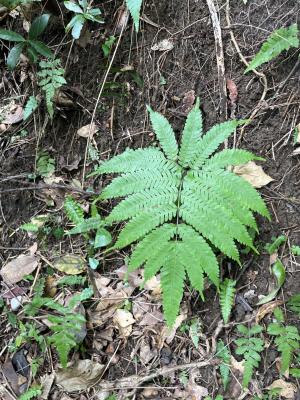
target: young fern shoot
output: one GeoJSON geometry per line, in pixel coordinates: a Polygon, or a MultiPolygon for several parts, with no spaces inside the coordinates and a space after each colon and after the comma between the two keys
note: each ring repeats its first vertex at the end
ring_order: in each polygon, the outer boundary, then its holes
{"type": "Polygon", "coordinates": [[[144,266],[145,281],[160,272],[163,295],[163,306],[167,325],[172,326],[177,316],[183,294],[183,288],[186,277],[203,298],[205,275],[218,289],[219,285],[219,267],[212,246],[239,263],[239,253],[235,241],[254,249],[253,241],[246,228],[258,229],[252,212],[257,212],[269,219],[269,214],[265,204],[259,194],[247,181],[227,169],[228,165],[239,165],[258,158],[247,150],[227,149],[214,154],[222,142],[230,136],[243,121],[228,121],[215,126],[204,135],[202,131],[202,118],[198,99],[196,105],[188,115],[182,135],[179,147],[173,129],[164,116],[148,108],[152,125],[160,146],[134,150],[129,149],[102,164],[92,175],[107,174],[119,174],[101,193],[99,200],[113,199],[119,197],[124,197],[105,220],[106,224],[128,221],[119,235],[113,249],[121,249],[136,243],[129,262],[129,272],[144,266]]]}

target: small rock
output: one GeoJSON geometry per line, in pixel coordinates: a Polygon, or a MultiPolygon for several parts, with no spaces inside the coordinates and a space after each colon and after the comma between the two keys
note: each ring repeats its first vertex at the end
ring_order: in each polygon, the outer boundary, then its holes
{"type": "Polygon", "coordinates": [[[13,298],[12,298],[10,302],[11,310],[13,311],[17,311],[20,307],[22,304],[22,300],[23,300],[22,296],[18,296],[13,298]]]}

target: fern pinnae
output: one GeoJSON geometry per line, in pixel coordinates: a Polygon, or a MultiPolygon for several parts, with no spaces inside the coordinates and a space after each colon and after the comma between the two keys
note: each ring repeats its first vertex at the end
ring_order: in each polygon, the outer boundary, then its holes
{"type": "Polygon", "coordinates": [[[236,164],[255,157],[251,153],[236,151],[225,152],[218,158],[210,158],[217,148],[243,121],[230,121],[213,128],[204,136],[199,136],[202,132],[201,114],[197,103],[187,118],[179,151],[173,130],[166,118],[149,108],[150,119],[161,148],[130,150],[103,163],[94,174],[100,173],[119,173],[103,191],[99,199],[125,197],[112,211],[105,222],[115,222],[127,221],[116,242],[113,249],[120,249],[132,244],[137,243],[129,262],[129,271],[145,266],[145,280],[160,272],[165,315],[168,325],[173,325],[183,293],[184,279],[188,277],[191,284],[203,298],[204,277],[208,277],[218,288],[219,284],[219,267],[211,244],[228,256],[240,263],[236,241],[254,248],[247,226],[256,226],[253,215],[255,211],[268,216],[264,202],[248,182],[225,169],[228,164],[236,164]]]}
{"type": "Polygon", "coordinates": [[[167,119],[162,115],[157,112],[154,112],[149,106],[147,107],[151,120],[152,126],[159,141],[161,147],[167,158],[170,160],[176,161],[178,156],[178,146],[173,129],[167,119]]]}
{"type": "Polygon", "coordinates": [[[236,288],[235,290],[236,281],[226,278],[222,284],[220,286],[220,303],[222,315],[224,320],[225,324],[228,323],[234,301],[234,299],[236,288]]]}
{"type": "Polygon", "coordinates": [[[187,117],[186,121],[182,135],[180,148],[179,155],[179,160],[182,166],[185,167],[189,166],[189,162],[193,159],[197,150],[197,144],[199,143],[202,132],[202,116],[199,107],[199,100],[198,98],[194,107],[187,117]]]}

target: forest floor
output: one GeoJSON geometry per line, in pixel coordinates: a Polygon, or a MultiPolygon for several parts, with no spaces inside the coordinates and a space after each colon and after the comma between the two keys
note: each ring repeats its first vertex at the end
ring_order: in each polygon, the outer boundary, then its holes
{"type": "MultiPolygon", "coordinates": [[[[243,390],[241,383],[241,359],[235,352],[236,326],[240,323],[247,324],[259,316],[261,325],[267,327],[272,319],[273,306],[281,304],[288,324],[299,326],[299,318],[285,307],[285,300],[300,291],[300,257],[292,254],[292,246],[300,246],[300,158],[295,152],[294,131],[300,121],[300,82],[298,50],[286,52],[260,68],[268,84],[253,73],[244,74],[245,67],[232,40],[233,35],[242,55],[249,61],[273,30],[299,21],[300,3],[294,0],[242,0],[218,1],[227,86],[233,83],[237,89],[237,98],[232,102],[228,95],[225,106],[222,102],[216,58],[216,46],[210,12],[205,0],[144,1],[139,33],[135,32],[130,18],[123,30],[118,17],[125,15],[120,1],[95,2],[103,11],[104,25],[90,24],[89,29],[79,42],[66,35],[60,13],[53,16],[43,38],[61,60],[67,83],[57,104],[52,122],[43,106],[28,120],[6,125],[0,132],[0,265],[5,265],[16,257],[29,252],[38,265],[28,278],[9,285],[3,279],[0,288],[2,312],[0,316],[0,400],[17,399],[33,382],[43,386],[42,399],[199,399],[219,394],[228,399],[263,399],[271,384],[279,378],[293,386],[291,397],[277,397],[300,399],[299,380],[289,375],[279,376],[279,354],[269,338],[260,364],[247,390],[243,390]],[[271,214],[271,222],[258,217],[259,234],[255,240],[261,254],[242,253],[242,268],[226,258],[222,259],[222,275],[237,281],[237,292],[229,323],[223,325],[216,290],[208,286],[204,301],[186,286],[177,326],[171,332],[166,329],[161,308],[159,277],[140,290],[140,275],[134,274],[124,281],[126,260],[130,253],[130,248],[104,256],[100,251],[92,256],[100,262],[97,270],[88,269],[80,276],[88,278],[75,286],[60,286],[56,283],[65,275],[54,267],[54,261],[70,253],[88,260],[86,239],[81,235],[61,236],[60,232],[71,227],[63,209],[65,197],[71,195],[88,212],[92,194],[85,190],[100,192],[105,181],[87,176],[99,162],[128,148],[144,147],[152,143],[154,138],[147,114],[146,105],[164,114],[174,127],[176,134],[181,132],[191,100],[200,97],[204,121],[204,131],[227,118],[246,119],[255,114],[250,124],[237,131],[235,139],[229,139],[229,148],[235,144],[264,158],[265,162],[258,162],[273,180],[259,189],[271,214]],[[17,347],[15,339],[22,334],[22,326],[35,322],[44,338],[49,334],[49,325],[42,313],[28,318],[22,309],[34,296],[33,286],[43,279],[47,296],[64,300],[90,283],[94,290],[93,297],[83,304],[87,321],[82,344],[70,353],[69,360],[78,366],[78,360],[91,360],[80,374],[70,367],[68,376],[57,375],[59,359],[54,349],[47,344],[43,354],[35,339],[26,332],[17,347]],[[282,234],[287,238],[277,251],[286,272],[285,281],[263,317],[258,301],[277,285],[270,268],[272,261],[265,245],[282,234]],[[226,391],[223,387],[217,358],[214,354],[216,343],[221,338],[232,352],[231,379],[226,391]],[[43,150],[54,159],[55,171],[50,177],[32,177],[36,170],[36,157],[43,150]],[[46,227],[36,234],[23,231],[20,226],[41,215],[47,215],[46,227]],[[101,46],[111,34],[118,38],[109,57],[105,59],[101,46]],[[79,129],[90,124],[92,119],[98,129],[90,140],[77,134],[79,129]],[[121,326],[117,313],[120,309],[126,311],[127,325],[121,326]],[[165,39],[169,50],[154,50],[165,39]],[[80,391],[73,393],[72,387],[80,382],[80,391]],[[19,308],[12,304],[13,298],[22,303],[19,308]],[[99,90],[104,82],[104,89],[98,102],[99,90]],[[34,361],[38,363],[37,372],[32,370],[34,361]]],[[[7,47],[3,45],[0,60],[0,108],[23,106],[36,84],[33,69],[25,62],[13,72],[8,71],[5,62],[7,47]]],[[[24,33],[21,14],[2,18],[1,27],[24,33]]],[[[104,216],[112,208],[109,202],[101,205],[104,216]]],[[[116,238],[117,229],[111,234],[116,238]]]]}

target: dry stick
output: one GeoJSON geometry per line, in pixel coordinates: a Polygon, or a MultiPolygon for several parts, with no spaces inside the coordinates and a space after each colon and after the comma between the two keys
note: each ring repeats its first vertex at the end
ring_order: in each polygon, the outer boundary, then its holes
{"type": "MultiPolygon", "coordinates": [[[[217,14],[217,11],[213,0],[207,0],[207,4],[209,9],[213,27],[214,33],[216,52],[216,56],[218,75],[220,95],[220,114],[226,121],[227,117],[227,94],[225,72],[224,55],[222,39],[222,35],[219,18],[217,14]]],[[[225,145],[226,149],[228,145],[226,140],[225,145]]]]}
{"type": "Polygon", "coordinates": [[[103,381],[99,387],[100,391],[109,391],[118,390],[133,389],[137,388],[142,384],[146,382],[150,381],[161,376],[167,375],[174,372],[187,369],[196,368],[201,368],[209,366],[214,366],[219,364],[219,361],[211,357],[210,359],[179,365],[172,367],[163,367],[148,375],[143,375],[141,376],[137,375],[133,375],[120,379],[116,381],[108,382],[103,381]]]}
{"type": "MultiPolygon", "coordinates": [[[[253,73],[259,77],[261,82],[263,86],[263,91],[260,99],[257,105],[250,115],[248,124],[243,126],[241,130],[239,138],[237,142],[237,147],[239,146],[243,137],[245,128],[255,117],[258,112],[263,104],[265,98],[267,93],[268,87],[267,79],[264,73],[260,72],[259,72],[255,69],[253,69],[253,73]]],[[[229,34],[230,32],[231,39],[240,59],[245,66],[248,68],[249,64],[241,52],[241,51],[233,33],[230,18],[230,5],[229,0],[227,0],[226,5],[226,18],[227,26],[229,29],[229,34]]]]}
{"type": "Polygon", "coordinates": [[[83,188],[85,177],[86,169],[86,165],[88,150],[90,143],[93,125],[93,124],[95,117],[102,93],[113,63],[120,44],[123,33],[127,24],[127,20],[122,26],[122,28],[113,54],[109,65],[104,77],[96,102],[93,112],[91,121],[89,126],[89,130],[85,152],[82,180],[82,186],[83,188]]]}

